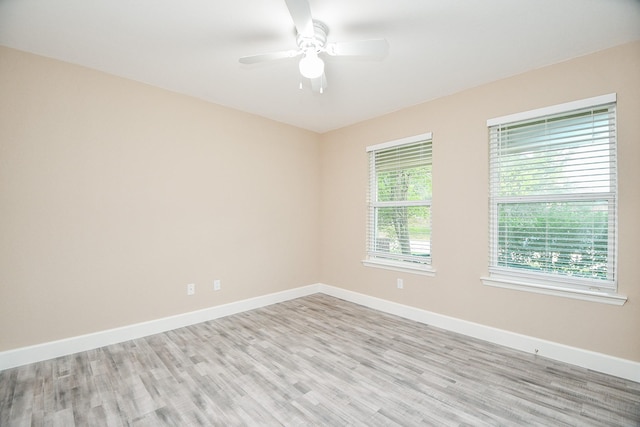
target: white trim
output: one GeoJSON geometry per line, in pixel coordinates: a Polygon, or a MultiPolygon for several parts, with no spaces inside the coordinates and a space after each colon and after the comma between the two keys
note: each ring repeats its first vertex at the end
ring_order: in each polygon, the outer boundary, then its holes
{"type": "Polygon", "coordinates": [[[103,331],[6,351],[0,353],[0,371],[10,368],[89,350],[151,335],[231,315],[289,300],[313,294],[319,291],[318,284],[301,287],[195,311],[103,331]]]}
{"type": "Polygon", "coordinates": [[[614,292],[580,289],[569,287],[562,288],[554,284],[546,285],[542,283],[534,283],[515,279],[511,277],[499,276],[491,276],[489,277],[482,277],[481,280],[484,285],[502,288],[562,297],[615,305],[624,305],[627,300],[626,296],[614,292]]]}
{"type": "Polygon", "coordinates": [[[508,123],[531,119],[543,116],[557,114],[570,111],[609,103],[616,102],[618,94],[614,93],[594,97],[541,108],[490,119],[487,120],[487,127],[508,123]]]}
{"type": "Polygon", "coordinates": [[[362,260],[362,264],[367,267],[371,267],[417,274],[433,277],[436,275],[436,271],[429,265],[398,261],[397,262],[391,261],[385,261],[377,259],[369,259],[367,260],[362,260]]]}
{"type": "Polygon", "coordinates": [[[403,138],[378,144],[365,147],[367,152],[385,149],[407,144],[411,143],[415,143],[423,141],[427,141],[432,140],[432,135],[431,131],[426,133],[422,134],[403,138]]]}
{"type": "Polygon", "coordinates": [[[471,322],[408,306],[382,299],[327,285],[321,283],[319,292],[384,312],[472,337],[517,350],[578,366],[640,383],[640,362],[633,361],[528,336],[471,322]]]}
{"type": "Polygon", "coordinates": [[[640,383],[640,362],[632,361],[511,332],[439,314],[324,284],[315,284],[183,314],[109,330],[47,343],[0,352],[0,370],[6,369],[130,340],[254,309],[316,293],[322,293],[384,312],[514,349],[538,355],[640,383]]]}

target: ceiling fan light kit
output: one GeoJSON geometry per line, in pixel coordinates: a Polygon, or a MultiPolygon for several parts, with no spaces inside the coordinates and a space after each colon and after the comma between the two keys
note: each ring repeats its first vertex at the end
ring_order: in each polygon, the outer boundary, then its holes
{"type": "Polygon", "coordinates": [[[292,50],[262,54],[240,57],[239,62],[246,64],[251,64],[264,61],[302,56],[299,62],[299,71],[303,77],[310,79],[313,92],[323,93],[327,86],[324,62],[320,56],[322,54],[333,56],[382,57],[387,52],[388,46],[386,40],[382,39],[365,40],[352,42],[327,43],[328,27],[322,22],[312,19],[310,7],[308,0],[285,0],[288,9],[297,31],[296,41],[298,46],[298,50],[292,50]]]}
{"type": "Polygon", "coordinates": [[[300,72],[303,77],[311,79],[320,77],[324,72],[324,62],[318,57],[317,53],[314,49],[310,49],[305,52],[304,57],[300,60],[299,64],[299,68],[300,72]]]}
{"type": "Polygon", "coordinates": [[[297,42],[299,49],[304,52],[303,57],[299,63],[299,69],[302,76],[306,78],[313,79],[322,76],[324,72],[324,61],[317,55],[324,50],[326,44],[328,29],[325,24],[319,21],[313,20],[313,24],[314,32],[312,37],[298,33],[297,42]]]}

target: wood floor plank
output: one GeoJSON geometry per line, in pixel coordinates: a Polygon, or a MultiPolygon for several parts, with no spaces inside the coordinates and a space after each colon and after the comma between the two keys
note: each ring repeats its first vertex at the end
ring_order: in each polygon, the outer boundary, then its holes
{"type": "Polygon", "coordinates": [[[450,426],[640,426],[640,384],[513,350],[390,315],[321,294],[317,294],[172,331],[0,372],[0,426],[58,425],[69,426],[257,426],[396,426],[419,425],[450,426]]]}

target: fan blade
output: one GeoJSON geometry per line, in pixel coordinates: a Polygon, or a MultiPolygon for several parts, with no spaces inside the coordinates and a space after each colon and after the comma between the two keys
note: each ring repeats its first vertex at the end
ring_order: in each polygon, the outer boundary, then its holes
{"type": "Polygon", "coordinates": [[[350,42],[328,43],[325,49],[328,54],[334,56],[359,56],[382,57],[387,53],[389,45],[385,39],[373,39],[369,40],[365,40],[350,42]]]}
{"type": "Polygon", "coordinates": [[[312,79],[310,79],[311,85],[313,92],[319,93],[321,94],[326,90],[327,86],[327,82],[325,74],[323,73],[320,77],[312,79]]]}
{"type": "Polygon", "coordinates": [[[314,28],[310,6],[307,0],[285,0],[288,9],[298,33],[307,38],[312,38],[314,35],[314,28]]]}
{"type": "Polygon", "coordinates": [[[248,56],[246,56],[239,58],[239,62],[245,64],[251,64],[268,61],[289,58],[297,56],[303,52],[296,50],[291,50],[287,51],[284,51],[267,53],[248,56]]]}

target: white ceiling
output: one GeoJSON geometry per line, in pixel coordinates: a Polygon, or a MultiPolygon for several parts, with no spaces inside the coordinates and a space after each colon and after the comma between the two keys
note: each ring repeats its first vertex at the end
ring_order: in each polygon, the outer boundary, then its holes
{"type": "Polygon", "coordinates": [[[301,80],[295,58],[253,65],[241,65],[237,59],[241,56],[296,48],[294,25],[283,0],[0,0],[0,44],[96,69],[318,132],[332,130],[484,83],[635,40],[640,40],[640,0],[309,0],[313,16],[329,25],[328,41],[346,41],[385,37],[390,47],[388,55],[381,60],[329,57],[326,61],[327,89],[323,95],[298,87],[301,80]]]}

